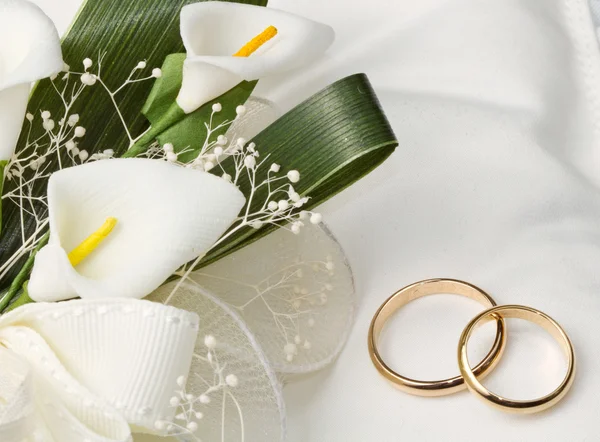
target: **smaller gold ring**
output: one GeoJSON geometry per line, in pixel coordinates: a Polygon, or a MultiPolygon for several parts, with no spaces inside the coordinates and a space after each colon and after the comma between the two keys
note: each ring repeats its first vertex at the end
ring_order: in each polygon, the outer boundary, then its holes
{"type": "MultiPolygon", "coordinates": [[[[492,307],[496,305],[495,301],[485,292],[474,285],[461,281],[450,279],[431,279],[412,284],[400,290],[385,301],[376,313],[371,323],[368,339],[369,354],[374,365],[379,373],[403,391],[412,394],[422,396],[441,396],[454,393],[465,388],[464,380],[461,375],[438,381],[425,381],[415,380],[401,375],[392,370],[382,359],[377,346],[381,332],[389,317],[406,304],[420,297],[436,294],[452,294],[461,295],[477,301],[486,307],[492,307]]],[[[497,364],[505,346],[506,338],[504,320],[500,318],[497,322],[496,336],[491,349],[485,357],[473,370],[478,376],[483,377],[497,364]]]]}
{"type": "Polygon", "coordinates": [[[460,338],[458,349],[459,368],[470,391],[483,400],[504,411],[523,414],[540,412],[553,406],[564,397],[572,385],[575,373],[575,358],[574,349],[568,336],[559,324],[547,315],[533,308],[516,305],[507,305],[490,308],[478,315],[467,325],[460,338]],[[514,318],[527,320],[540,326],[550,333],[562,346],[568,361],[567,373],[558,388],[546,396],[531,400],[513,400],[504,398],[486,389],[477,378],[477,376],[470,367],[467,354],[467,343],[474,330],[481,325],[491,320],[497,320],[501,318],[514,318]]]}

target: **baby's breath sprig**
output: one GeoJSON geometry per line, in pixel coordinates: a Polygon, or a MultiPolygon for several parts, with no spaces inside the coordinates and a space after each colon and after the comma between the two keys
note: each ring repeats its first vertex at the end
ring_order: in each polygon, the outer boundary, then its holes
{"type": "MultiPolygon", "coordinates": [[[[232,402],[237,410],[240,427],[241,440],[244,441],[244,420],[243,411],[235,394],[235,390],[239,385],[239,380],[236,374],[227,372],[227,364],[220,364],[217,349],[218,343],[215,337],[207,334],[204,338],[205,355],[194,354],[197,359],[210,370],[210,378],[206,378],[196,371],[193,375],[197,377],[206,388],[199,394],[193,394],[186,391],[187,375],[181,375],[176,379],[177,386],[170,400],[170,405],[176,410],[174,419],[160,418],[153,424],[158,431],[164,431],[170,436],[189,436],[195,441],[201,442],[196,434],[204,417],[206,410],[216,396],[222,401],[221,406],[224,410],[228,401],[232,402]]],[[[221,424],[223,431],[227,421],[222,418],[221,424]]]]}
{"type": "MultiPolygon", "coordinates": [[[[241,230],[247,228],[260,229],[268,225],[275,225],[298,235],[306,223],[319,224],[322,220],[321,214],[301,209],[309,200],[309,196],[301,196],[293,186],[301,180],[301,173],[295,169],[281,175],[281,165],[269,161],[269,154],[262,160],[257,146],[241,137],[230,140],[225,135],[219,135],[214,141],[209,138],[216,131],[212,129],[213,116],[223,109],[218,103],[213,106],[211,118],[207,126],[207,136],[204,147],[196,158],[186,163],[179,162],[178,155],[174,153],[172,144],[168,143],[161,147],[156,146],[147,152],[155,159],[162,156],[164,160],[174,162],[182,166],[213,172],[217,169],[222,179],[237,185],[245,174],[250,185],[246,196],[247,200],[241,215],[227,232],[213,245],[212,250],[241,230]],[[265,196],[261,201],[257,201],[259,190],[266,189],[265,196]]],[[[186,265],[175,274],[182,277],[166,301],[167,304],[183,283],[198,266],[202,257],[200,257],[193,262],[186,265]]],[[[239,119],[246,113],[245,107],[241,104],[236,110],[239,119]]]]}

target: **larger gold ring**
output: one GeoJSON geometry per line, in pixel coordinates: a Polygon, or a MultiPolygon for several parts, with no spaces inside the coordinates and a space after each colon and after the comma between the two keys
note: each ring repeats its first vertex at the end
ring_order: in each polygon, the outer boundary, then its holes
{"type": "MultiPolygon", "coordinates": [[[[492,307],[497,304],[487,293],[475,286],[465,282],[451,279],[432,279],[415,283],[400,290],[385,301],[374,316],[369,330],[368,345],[371,360],[380,374],[404,391],[411,394],[423,396],[441,396],[451,394],[465,388],[463,377],[459,375],[448,379],[437,381],[424,381],[411,379],[395,372],[385,363],[379,353],[377,345],[382,330],[389,317],[404,305],[420,297],[435,294],[455,294],[464,296],[477,301],[487,307],[492,307]]],[[[496,365],[503,351],[506,341],[504,320],[500,318],[497,322],[496,336],[492,348],[482,361],[472,371],[478,376],[483,377],[496,365]]]]}
{"type": "Polygon", "coordinates": [[[533,308],[516,305],[507,305],[490,308],[478,315],[467,325],[460,338],[458,349],[459,368],[470,391],[483,400],[505,411],[519,413],[533,413],[542,411],[553,406],[563,398],[572,385],[575,373],[575,355],[571,341],[559,324],[547,315],[533,308]],[[551,393],[541,398],[524,401],[513,400],[504,398],[486,389],[477,378],[477,374],[470,367],[467,354],[467,343],[474,330],[479,326],[491,320],[497,320],[503,318],[514,318],[527,320],[539,325],[551,334],[561,345],[566,355],[568,362],[567,373],[558,388],[551,393]]]}

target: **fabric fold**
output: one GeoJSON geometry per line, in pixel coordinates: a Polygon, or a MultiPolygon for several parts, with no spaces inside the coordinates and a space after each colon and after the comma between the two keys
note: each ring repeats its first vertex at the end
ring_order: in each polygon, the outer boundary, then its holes
{"type": "Polygon", "coordinates": [[[0,318],[0,360],[3,368],[0,379],[0,439],[4,442],[20,442],[26,436],[49,442],[125,442],[131,440],[130,426],[141,432],[159,434],[156,421],[171,422],[176,411],[170,402],[177,388],[177,378],[188,375],[199,324],[198,315],[189,312],[147,301],[127,299],[80,300],[54,304],[31,304],[20,308],[0,318]]]}

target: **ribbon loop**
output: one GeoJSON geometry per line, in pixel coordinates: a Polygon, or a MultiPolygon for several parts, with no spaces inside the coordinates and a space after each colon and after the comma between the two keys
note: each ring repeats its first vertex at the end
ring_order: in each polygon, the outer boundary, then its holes
{"type": "Polygon", "coordinates": [[[172,420],[175,409],[168,403],[176,388],[177,378],[188,374],[198,329],[198,315],[152,302],[129,299],[93,299],[50,304],[31,304],[20,308],[0,318],[0,439],[4,442],[19,442],[26,440],[49,442],[126,442],[131,440],[131,426],[137,431],[158,434],[155,422],[172,420]]]}

